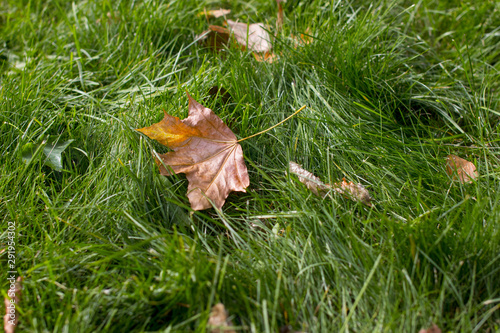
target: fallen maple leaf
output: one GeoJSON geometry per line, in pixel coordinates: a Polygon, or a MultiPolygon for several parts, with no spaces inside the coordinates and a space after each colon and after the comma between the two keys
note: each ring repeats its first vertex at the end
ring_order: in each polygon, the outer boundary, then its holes
{"type": "Polygon", "coordinates": [[[472,180],[476,180],[479,176],[474,164],[470,162],[455,155],[448,155],[447,158],[447,163],[446,168],[449,176],[453,176],[453,180],[458,180],[462,183],[472,183],[472,180]]]}
{"type": "Polygon", "coordinates": [[[234,324],[228,319],[228,315],[223,304],[219,303],[212,307],[208,323],[207,322],[207,327],[210,333],[235,333],[235,331],[229,328],[234,324]]]}
{"type": "Polygon", "coordinates": [[[213,204],[216,208],[220,209],[231,191],[244,191],[249,185],[249,179],[246,166],[244,162],[242,149],[235,135],[213,111],[198,103],[188,93],[189,103],[189,116],[183,120],[165,113],[164,119],[158,123],[137,130],[152,138],[172,149],[173,151],[159,156],[162,161],[157,161],[162,175],[171,176],[170,167],[174,173],[185,173],[189,183],[187,195],[193,210],[201,210],[211,208],[213,204]]]}
{"type": "Polygon", "coordinates": [[[234,35],[238,43],[252,51],[257,52],[262,52],[264,53],[270,51],[272,46],[270,42],[270,37],[268,33],[265,29],[263,23],[255,23],[250,25],[243,23],[235,22],[231,20],[227,20],[227,24],[230,30],[234,35]]]}
{"type": "Polygon", "coordinates": [[[22,277],[19,276],[16,280],[16,282],[11,282],[10,287],[7,292],[8,297],[4,298],[5,309],[6,307],[6,313],[4,317],[4,329],[5,333],[15,333],[15,328],[18,323],[19,317],[19,313],[16,309],[19,305],[22,293],[22,277]]]}
{"type": "Polygon", "coordinates": [[[202,12],[198,13],[198,16],[202,16],[203,15],[208,18],[218,18],[226,15],[230,13],[231,11],[232,10],[225,9],[219,8],[221,9],[213,10],[208,10],[210,11],[205,10],[202,12]]]}
{"type": "Polygon", "coordinates": [[[310,172],[304,169],[297,163],[290,161],[289,166],[290,172],[298,176],[300,182],[301,182],[310,190],[315,194],[324,198],[328,193],[329,189],[340,194],[345,195],[355,201],[358,201],[372,208],[371,199],[368,191],[360,184],[355,184],[351,182],[347,182],[344,178],[342,182],[339,182],[332,185],[323,183],[320,179],[310,172]]]}
{"type": "Polygon", "coordinates": [[[421,333],[440,333],[442,332],[440,328],[436,325],[434,323],[433,326],[427,329],[422,329],[418,332],[421,333]]]}

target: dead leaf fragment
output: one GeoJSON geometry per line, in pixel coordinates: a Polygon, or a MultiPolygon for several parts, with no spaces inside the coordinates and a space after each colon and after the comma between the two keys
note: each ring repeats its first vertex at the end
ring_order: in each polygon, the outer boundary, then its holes
{"type": "Polygon", "coordinates": [[[198,16],[204,16],[207,18],[218,18],[227,15],[231,12],[231,11],[232,10],[219,8],[220,9],[212,10],[205,10],[202,12],[198,13],[198,16]]]}
{"type": "Polygon", "coordinates": [[[6,313],[4,317],[4,329],[5,333],[15,333],[15,328],[18,323],[19,317],[19,313],[18,309],[21,298],[22,292],[22,277],[19,276],[14,282],[13,278],[8,280],[10,283],[10,287],[7,292],[7,296],[4,300],[4,304],[6,309],[6,313]]]}
{"type": "Polygon", "coordinates": [[[435,324],[433,324],[433,326],[427,329],[422,329],[418,332],[421,333],[440,333],[442,332],[440,328],[435,324]]]}
{"type": "Polygon", "coordinates": [[[261,52],[265,53],[271,50],[272,46],[270,42],[270,37],[263,24],[261,23],[248,24],[236,22],[231,20],[227,20],[227,24],[230,30],[234,35],[238,43],[252,51],[257,52],[261,52]]]}
{"type": "Polygon", "coordinates": [[[168,176],[172,174],[170,170],[177,174],[185,173],[189,183],[187,195],[193,210],[200,210],[212,208],[212,204],[219,210],[223,205],[230,192],[235,191],[245,192],[249,184],[249,179],[246,166],[244,162],[242,149],[235,135],[212,110],[201,105],[188,94],[189,100],[189,116],[183,120],[165,113],[164,119],[158,123],[137,130],[172,149],[173,152],[158,155],[162,161],[157,160],[162,175],[168,176]]]}
{"type": "Polygon", "coordinates": [[[473,163],[459,157],[455,155],[447,155],[447,162],[446,169],[449,176],[453,176],[454,181],[458,180],[462,183],[472,183],[472,180],[476,180],[479,176],[475,166],[473,163]]]}
{"type": "Polygon", "coordinates": [[[335,183],[331,186],[333,190],[341,194],[346,195],[352,199],[361,202],[367,206],[372,207],[371,200],[372,200],[370,196],[368,191],[360,184],[355,184],[352,182],[347,182],[344,178],[343,181],[339,183],[335,183]]]}
{"type": "Polygon", "coordinates": [[[299,164],[290,161],[289,166],[290,172],[298,176],[300,182],[301,182],[310,190],[315,194],[324,198],[330,190],[346,196],[355,201],[358,201],[372,208],[370,193],[360,184],[355,184],[351,182],[347,182],[344,178],[342,182],[339,182],[332,185],[323,183],[320,179],[310,172],[302,168],[299,164]]]}
{"type": "Polygon", "coordinates": [[[310,190],[315,194],[319,196],[325,197],[327,193],[330,188],[327,184],[323,183],[320,179],[310,172],[304,169],[298,164],[294,162],[290,161],[289,166],[290,172],[298,176],[300,182],[304,184],[310,190]]]}
{"type": "Polygon", "coordinates": [[[235,331],[230,328],[233,324],[228,318],[228,314],[223,304],[219,303],[212,307],[208,323],[207,324],[207,328],[210,333],[235,333],[235,331]]]}
{"type": "Polygon", "coordinates": [[[273,53],[269,51],[263,54],[261,53],[252,52],[255,58],[258,62],[265,62],[272,63],[276,61],[277,59],[277,58],[276,54],[273,53]]]}
{"type": "Polygon", "coordinates": [[[313,38],[310,36],[311,32],[309,27],[304,31],[305,32],[300,34],[300,37],[298,37],[292,34],[291,37],[293,41],[294,45],[294,48],[298,48],[299,46],[303,46],[309,44],[310,44],[313,42],[313,38]]]}

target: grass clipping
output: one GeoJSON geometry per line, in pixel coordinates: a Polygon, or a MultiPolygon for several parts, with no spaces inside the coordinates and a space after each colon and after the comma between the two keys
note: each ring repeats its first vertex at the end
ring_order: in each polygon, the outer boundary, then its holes
{"type": "Polygon", "coordinates": [[[351,199],[362,203],[372,208],[371,197],[368,191],[360,184],[355,184],[351,182],[347,182],[344,178],[342,182],[331,184],[326,184],[313,174],[310,172],[304,169],[297,163],[290,161],[289,166],[290,173],[294,174],[298,177],[299,181],[315,194],[324,198],[332,191],[339,193],[351,199]]]}

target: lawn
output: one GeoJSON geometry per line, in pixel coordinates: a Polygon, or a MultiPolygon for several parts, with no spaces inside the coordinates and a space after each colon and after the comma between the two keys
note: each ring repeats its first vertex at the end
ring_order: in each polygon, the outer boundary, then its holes
{"type": "Polygon", "coordinates": [[[223,303],[236,332],[417,332],[435,324],[444,332],[496,332],[500,331],[500,5],[498,1],[421,0],[415,3],[405,0],[289,0],[283,4],[283,24],[277,31],[278,5],[275,0],[223,1],[204,0],[80,1],[0,0],[0,245],[2,296],[6,297],[11,271],[24,278],[22,297],[16,308],[18,332],[211,332],[207,325],[213,305],[223,303]],[[183,120],[189,115],[187,93],[217,114],[240,139],[271,128],[305,105],[305,110],[270,131],[241,142],[250,182],[246,192],[231,192],[222,208],[193,211],[186,195],[188,184],[185,175],[161,176],[152,155],[170,150],[135,130],[161,121],[164,111],[183,120]],[[247,23],[264,23],[272,37],[274,62],[258,62],[253,53],[231,42],[216,52],[197,40],[210,25],[223,26],[226,19],[247,23]],[[330,190],[324,197],[313,194],[288,167],[291,160],[331,185],[345,180],[365,186],[372,198],[372,207],[330,190]],[[475,164],[480,177],[469,183],[457,181],[446,171],[446,157],[452,153],[475,164]],[[230,8],[226,17],[208,18],[203,9],[230,8]],[[58,167],[53,155],[57,144],[67,144],[58,167]],[[8,262],[9,244],[14,244],[15,263],[8,262]]]}

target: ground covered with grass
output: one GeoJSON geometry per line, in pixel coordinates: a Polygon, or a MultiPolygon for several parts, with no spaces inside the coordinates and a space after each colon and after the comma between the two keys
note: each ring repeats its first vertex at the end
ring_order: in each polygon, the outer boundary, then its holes
{"type": "MultiPolygon", "coordinates": [[[[204,332],[213,304],[224,303],[237,332],[277,332],[285,326],[308,332],[416,332],[435,323],[445,332],[494,332],[500,329],[500,97],[500,4],[495,1],[392,1],[288,0],[284,5],[283,27],[273,40],[274,63],[258,62],[251,53],[231,44],[222,52],[214,52],[195,41],[210,24],[223,25],[224,17],[208,20],[200,11],[222,7],[233,10],[227,17],[245,23],[265,22],[273,36],[276,32],[277,2],[269,0],[231,1],[26,1],[4,0],[0,7],[0,184],[1,248],[7,248],[7,222],[16,222],[16,271],[25,278],[22,301],[18,306],[18,332],[204,332]],[[182,119],[187,116],[187,92],[213,110],[240,139],[275,125],[303,105],[308,107],[283,125],[242,143],[251,183],[246,193],[232,193],[221,210],[191,211],[186,195],[187,181],[183,175],[161,177],[151,152],[166,153],[167,149],[134,130],[159,121],[165,111],[182,119]],[[289,160],[297,162],[327,183],[334,183],[344,179],[365,185],[373,198],[373,208],[332,193],[323,198],[312,194],[288,169],[289,160]],[[22,158],[23,146],[39,144],[51,136],[63,142],[73,140],[62,154],[62,171],[53,170],[40,148],[26,164],[22,158]],[[446,172],[446,156],[451,153],[475,163],[480,177],[470,184],[454,181],[446,172]],[[314,42],[298,46],[294,37],[310,34],[314,42]],[[224,87],[230,96],[213,97],[213,86],[224,87]]],[[[7,255],[2,252],[2,293],[7,289],[7,255]]]]}

